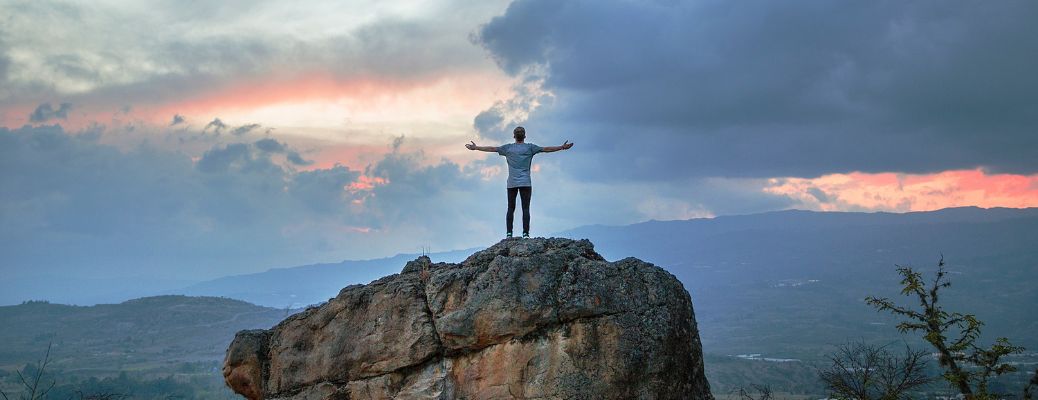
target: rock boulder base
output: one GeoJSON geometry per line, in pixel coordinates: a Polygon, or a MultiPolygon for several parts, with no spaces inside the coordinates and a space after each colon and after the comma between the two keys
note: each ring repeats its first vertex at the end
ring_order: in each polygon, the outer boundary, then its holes
{"type": "Polygon", "coordinates": [[[672,274],[634,257],[607,263],[587,240],[539,239],[507,239],[474,254],[460,264],[434,263],[424,256],[408,263],[400,274],[388,276],[366,285],[350,285],[326,303],[291,316],[270,330],[239,331],[228,349],[223,371],[228,386],[248,399],[331,399],[712,399],[703,369],[702,351],[689,294],[672,274]]]}

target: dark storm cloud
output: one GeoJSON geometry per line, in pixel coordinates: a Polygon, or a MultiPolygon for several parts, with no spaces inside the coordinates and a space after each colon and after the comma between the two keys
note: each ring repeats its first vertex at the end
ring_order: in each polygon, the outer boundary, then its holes
{"type": "Polygon", "coordinates": [[[305,206],[317,212],[333,214],[351,199],[349,193],[343,190],[344,187],[356,181],[360,174],[343,166],[336,166],[328,169],[321,169],[301,172],[292,179],[291,193],[305,206]]]}
{"type": "Polygon", "coordinates": [[[59,125],[8,130],[0,127],[0,210],[5,222],[0,230],[0,251],[5,266],[24,268],[35,266],[54,273],[64,266],[91,267],[79,272],[88,275],[134,270],[145,274],[171,267],[197,274],[221,263],[232,269],[263,262],[263,254],[288,262],[312,250],[313,236],[282,237],[281,227],[316,220],[355,220],[348,210],[351,195],[342,189],[360,174],[343,167],[317,172],[297,173],[277,163],[266,153],[245,142],[216,145],[195,162],[182,152],[142,146],[121,150],[98,141],[103,134],[66,134],[59,125]],[[315,179],[314,174],[330,174],[333,178],[315,179]]]}
{"type": "Polygon", "coordinates": [[[411,225],[425,229],[435,229],[439,227],[460,226],[473,223],[473,218],[482,224],[480,213],[471,211],[486,209],[488,195],[486,191],[489,187],[480,183],[478,167],[474,165],[464,167],[445,159],[430,165],[422,152],[409,153],[399,150],[406,139],[401,136],[393,139],[393,150],[378,161],[366,167],[364,175],[390,184],[376,185],[371,192],[373,201],[368,209],[372,216],[378,216],[371,224],[382,227],[397,227],[411,225]]]}
{"type": "Polygon", "coordinates": [[[169,126],[172,126],[180,124],[185,122],[186,121],[184,117],[183,116],[179,114],[175,114],[172,118],[172,120],[169,126]]]}
{"type": "Polygon", "coordinates": [[[312,164],[312,161],[306,160],[296,151],[289,149],[285,144],[270,138],[265,138],[255,142],[254,144],[259,150],[270,153],[275,153],[284,154],[286,160],[295,165],[307,165],[312,164]]]}
{"type": "Polygon", "coordinates": [[[248,124],[234,128],[231,133],[236,136],[240,136],[250,132],[256,129],[260,128],[261,124],[251,123],[253,124],[248,124]]]}
{"type": "Polygon", "coordinates": [[[274,139],[269,138],[265,138],[257,141],[254,143],[256,147],[263,151],[267,152],[278,153],[285,151],[286,147],[284,144],[274,139]]]}
{"type": "MultiPolygon", "coordinates": [[[[557,99],[534,112],[527,122],[532,131],[577,141],[584,155],[575,155],[569,168],[590,178],[668,179],[701,176],[815,176],[831,172],[876,171],[930,172],[948,169],[984,167],[999,172],[1038,173],[1038,158],[1032,155],[1038,144],[1038,73],[1038,3],[1026,1],[987,3],[963,2],[733,2],[623,2],[519,0],[479,30],[478,39],[504,70],[519,77],[535,65],[546,68],[544,85],[557,99]]],[[[500,121],[493,108],[475,119],[478,129],[500,121]]]]}
{"type": "Polygon", "coordinates": [[[204,132],[209,131],[211,127],[213,133],[219,134],[223,130],[229,127],[219,118],[215,118],[204,127],[204,132]]]}
{"type": "Polygon", "coordinates": [[[298,152],[291,151],[285,154],[286,159],[293,164],[299,166],[303,166],[313,164],[313,161],[304,159],[298,152]]]}
{"type": "Polygon", "coordinates": [[[248,170],[271,169],[277,167],[266,157],[256,157],[248,144],[242,143],[235,143],[216,147],[205,152],[196,165],[200,171],[209,173],[218,172],[225,172],[231,169],[232,167],[238,170],[248,170]]]}
{"type": "Polygon", "coordinates": [[[422,167],[420,164],[421,154],[394,152],[386,155],[383,159],[367,168],[365,174],[369,176],[381,178],[394,183],[388,190],[408,192],[408,197],[420,197],[422,193],[431,193],[439,190],[455,188],[471,177],[463,179],[463,175],[459,174],[460,166],[448,160],[443,160],[437,164],[422,167]]]}
{"type": "MultiPolygon", "coordinates": [[[[7,54],[7,49],[1,38],[0,41],[0,82],[6,81],[8,69],[10,64],[10,60],[7,54]]],[[[4,90],[0,89],[0,95],[4,94],[4,90]]]]}
{"type": "Polygon", "coordinates": [[[505,118],[497,106],[492,108],[481,112],[474,118],[473,124],[475,129],[484,137],[491,136],[487,134],[497,129],[506,122],[505,118]]]}
{"type": "Polygon", "coordinates": [[[144,144],[119,148],[105,143],[106,135],[116,134],[99,128],[88,132],[67,133],[58,125],[40,125],[11,130],[0,127],[0,203],[0,274],[59,274],[98,277],[132,274],[198,277],[229,274],[326,260],[328,250],[337,252],[331,259],[392,254],[422,243],[443,248],[456,248],[486,234],[462,229],[429,234],[434,228],[454,225],[479,226],[490,205],[484,204],[478,172],[447,161],[429,164],[421,153],[393,152],[373,164],[366,172],[380,180],[376,186],[353,188],[363,173],[343,166],[300,171],[293,166],[307,164],[290,145],[268,138],[253,142],[217,143],[194,158],[180,149],[164,149],[144,144]],[[390,236],[352,236],[348,227],[386,229],[390,236]]]}
{"type": "Polygon", "coordinates": [[[57,119],[67,119],[68,113],[73,106],[69,103],[61,103],[56,109],[49,103],[42,103],[28,116],[31,123],[41,123],[57,119]]]}
{"type": "Polygon", "coordinates": [[[234,143],[216,146],[205,152],[196,165],[202,172],[227,171],[233,169],[240,171],[273,170],[279,170],[283,168],[270,158],[270,154],[283,154],[286,160],[292,164],[298,166],[311,164],[312,162],[303,158],[298,152],[290,148],[285,144],[274,139],[266,138],[257,141],[251,144],[243,143],[234,143]]]}

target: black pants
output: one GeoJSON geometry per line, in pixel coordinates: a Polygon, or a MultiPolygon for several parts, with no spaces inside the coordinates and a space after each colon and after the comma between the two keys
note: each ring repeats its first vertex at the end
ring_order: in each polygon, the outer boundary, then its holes
{"type": "Polygon", "coordinates": [[[532,192],[532,188],[528,186],[524,187],[512,187],[507,189],[508,207],[506,217],[506,222],[507,232],[509,233],[513,232],[513,221],[516,202],[516,195],[519,194],[522,202],[523,220],[523,232],[528,234],[530,227],[530,204],[532,192]]]}

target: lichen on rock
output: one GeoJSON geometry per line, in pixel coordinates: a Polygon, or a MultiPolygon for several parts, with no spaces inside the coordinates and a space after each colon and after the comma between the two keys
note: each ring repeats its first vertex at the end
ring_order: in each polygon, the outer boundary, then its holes
{"type": "Polygon", "coordinates": [[[607,263],[587,240],[539,239],[507,239],[474,254],[460,264],[434,263],[426,256],[407,263],[402,272],[364,285],[350,285],[327,303],[291,316],[269,331],[240,331],[229,348],[223,371],[228,387],[251,399],[712,399],[703,371],[702,352],[690,297],[679,281],[663,269],[633,258],[607,263]]]}

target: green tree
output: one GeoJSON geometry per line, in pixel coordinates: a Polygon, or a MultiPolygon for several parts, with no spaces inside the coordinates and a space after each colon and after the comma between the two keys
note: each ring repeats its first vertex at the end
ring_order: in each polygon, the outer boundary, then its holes
{"type": "Polygon", "coordinates": [[[928,286],[920,273],[907,266],[898,266],[898,273],[903,277],[901,295],[912,297],[918,302],[917,308],[901,306],[886,298],[867,297],[865,302],[880,311],[887,311],[907,319],[896,325],[900,332],[923,332],[923,338],[937,350],[939,364],[944,370],[943,378],[953,385],[967,399],[985,400],[995,398],[997,394],[989,392],[989,378],[1017,370],[1013,365],[1001,361],[1004,356],[1022,351],[1023,347],[1015,346],[1006,338],[1000,336],[988,349],[977,345],[983,323],[973,315],[946,311],[939,302],[940,290],[950,286],[951,282],[946,279],[945,263],[943,257],[939,261],[935,278],[928,286]]]}

